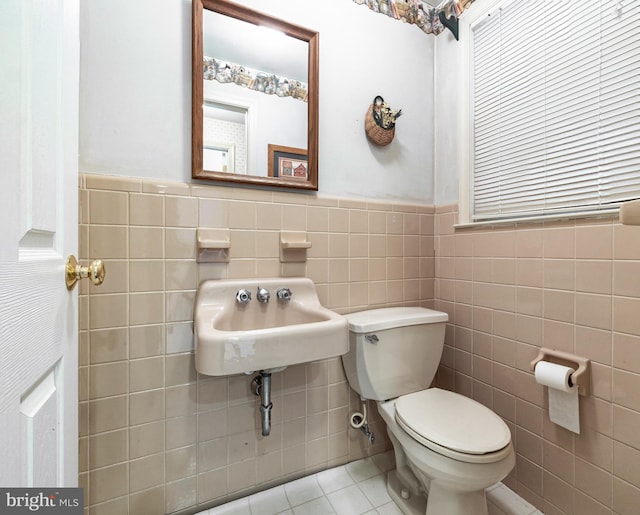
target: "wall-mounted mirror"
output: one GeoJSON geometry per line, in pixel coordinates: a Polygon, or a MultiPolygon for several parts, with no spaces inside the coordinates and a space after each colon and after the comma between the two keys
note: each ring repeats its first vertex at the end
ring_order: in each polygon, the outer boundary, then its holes
{"type": "Polygon", "coordinates": [[[193,0],[192,83],[192,178],[313,190],[318,190],[318,33],[226,0],[193,0]]]}

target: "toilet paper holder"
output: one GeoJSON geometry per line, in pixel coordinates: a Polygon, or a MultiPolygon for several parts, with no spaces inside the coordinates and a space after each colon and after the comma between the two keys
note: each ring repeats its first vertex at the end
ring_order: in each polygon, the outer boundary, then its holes
{"type": "Polygon", "coordinates": [[[541,348],[537,357],[531,363],[531,370],[534,371],[536,364],[540,361],[546,361],[576,369],[571,375],[570,379],[573,384],[578,386],[578,393],[582,396],[590,396],[591,372],[591,360],[586,358],[569,353],[545,348],[541,348]]]}

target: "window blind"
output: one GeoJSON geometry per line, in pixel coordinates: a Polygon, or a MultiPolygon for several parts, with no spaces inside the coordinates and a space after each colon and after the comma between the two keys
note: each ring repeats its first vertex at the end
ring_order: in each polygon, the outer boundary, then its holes
{"type": "Polygon", "coordinates": [[[614,207],[623,201],[640,197],[640,1],[584,0],[571,2],[556,0],[508,1],[471,27],[472,127],[472,221],[479,221],[553,214],[570,214],[614,207]]]}

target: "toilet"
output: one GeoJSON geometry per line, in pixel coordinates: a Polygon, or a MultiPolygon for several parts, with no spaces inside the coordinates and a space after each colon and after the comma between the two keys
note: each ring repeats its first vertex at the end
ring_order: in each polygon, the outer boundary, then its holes
{"type": "Polygon", "coordinates": [[[448,314],[420,307],[394,307],[369,310],[346,315],[350,333],[350,351],[341,357],[349,385],[365,400],[376,400],[394,449],[397,468],[387,476],[387,491],[405,515],[488,515],[485,489],[504,479],[514,466],[515,460],[510,431],[502,419],[487,407],[465,396],[435,387],[430,387],[439,365],[443,349],[448,314]]]}

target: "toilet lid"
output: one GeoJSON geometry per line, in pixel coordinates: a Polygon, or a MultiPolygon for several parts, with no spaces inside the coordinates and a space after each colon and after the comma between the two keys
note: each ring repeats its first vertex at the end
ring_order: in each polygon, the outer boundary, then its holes
{"type": "Polygon", "coordinates": [[[506,447],[511,441],[510,430],[501,418],[483,405],[469,398],[456,393],[436,388],[425,390],[405,395],[398,398],[395,405],[396,419],[417,440],[425,439],[438,445],[464,454],[483,454],[496,452],[506,447]]]}

